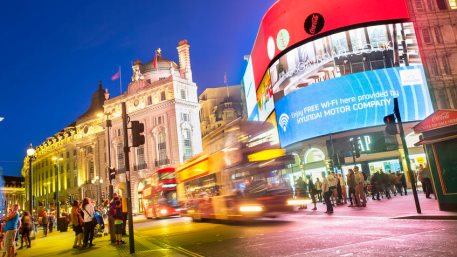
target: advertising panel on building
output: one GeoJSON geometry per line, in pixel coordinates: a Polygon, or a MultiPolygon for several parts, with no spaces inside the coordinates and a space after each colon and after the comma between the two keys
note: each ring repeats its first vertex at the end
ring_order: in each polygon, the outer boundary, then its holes
{"type": "Polygon", "coordinates": [[[408,21],[408,13],[405,0],[356,1],[346,0],[336,2],[280,0],[265,15],[251,55],[259,114],[259,120],[266,120],[275,109],[281,145],[283,147],[308,139],[328,134],[381,125],[384,117],[393,111],[393,98],[398,98],[403,121],[413,121],[422,120],[433,111],[413,24],[408,21]],[[355,15],[353,10],[365,10],[355,15]]]}

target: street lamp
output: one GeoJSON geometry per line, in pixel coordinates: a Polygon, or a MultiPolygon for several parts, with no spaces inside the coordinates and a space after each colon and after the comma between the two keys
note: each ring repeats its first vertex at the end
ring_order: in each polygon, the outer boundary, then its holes
{"type": "Polygon", "coordinates": [[[111,167],[111,155],[110,136],[110,129],[112,126],[112,122],[109,117],[111,113],[106,113],[106,122],[107,136],[108,164],[108,169],[109,189],[109,199],[112,199],[114,191],[113,185],[112,182],[113,178],[115,178],[115,172],[114,168],[111,167]]]}
{"type": "Polygon", "coordinates": [[[103,183],[103,179],[101,177],[97,176],[93,179],[92,178],[92,182],[94,185],[97,181],[96,196],[97,200],[97,204],[100,205],[101,201],[100,198],[100,194],[99,192],[101,188],[101,183],[103,183]]]}
{"type": "Polygon", "coordinates": [[[52,159],[55,163],[57,167],[56,174],[56,190],[55,194],[56,200],[55,198],[57,213],[57,219],[61,218],[60,217],[60,209],[59,192],[59,185],[60,167],[60,162],[64,159],[61,157],[53,157],[52,159]]]}
{"type": "Polygon", "coordinates": [[[27,150],[27,155],[29,159],[29,205],[30,215],[34,216],[33,215],[33,195],[32,188],[33,174],[33,170],[32,163],[35,158],[35,150],[32,146],[32,144],[31,143],[29,147],[27,150]]]}

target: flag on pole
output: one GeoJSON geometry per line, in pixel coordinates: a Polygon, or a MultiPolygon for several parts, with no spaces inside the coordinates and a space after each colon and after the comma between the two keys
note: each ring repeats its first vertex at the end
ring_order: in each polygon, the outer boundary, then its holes
{"type": "Polygon", "coordinates": [[[157,69],[157,51],[154,56],[153,62],[153,66],[156,71],[157,69]]]}
{"type": "Polygon", "coordinates": [[[112,81],[116,80],[120,78],[120,68],[111,78],[112,81]]]}

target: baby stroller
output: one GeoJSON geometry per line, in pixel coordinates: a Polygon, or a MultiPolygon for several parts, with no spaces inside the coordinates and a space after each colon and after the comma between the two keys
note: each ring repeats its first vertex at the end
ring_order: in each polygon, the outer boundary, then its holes
{"type": "Polygon", "coordinates": [[[105,227],[103,218],[99,211],[96,210],[94,213],[94,217],[96,221],[94,231],[94,236],[97,237],[101,237],[105,235],[104,231],[105,227]]]}

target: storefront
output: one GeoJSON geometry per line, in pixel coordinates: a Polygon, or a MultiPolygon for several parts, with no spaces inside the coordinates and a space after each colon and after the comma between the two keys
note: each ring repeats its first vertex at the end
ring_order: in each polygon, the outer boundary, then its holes
{"type": "Polygon", "coordinates": [[[447,211],[457,211],[457,123],[457,110],[438,110],[418,124],[413,128],[416,133],[422,133],[422,139],[416,144],[424,146],[429,165],[429,167],[432,177],[432,181],[438,200],[440,210],[447,211]]]}

